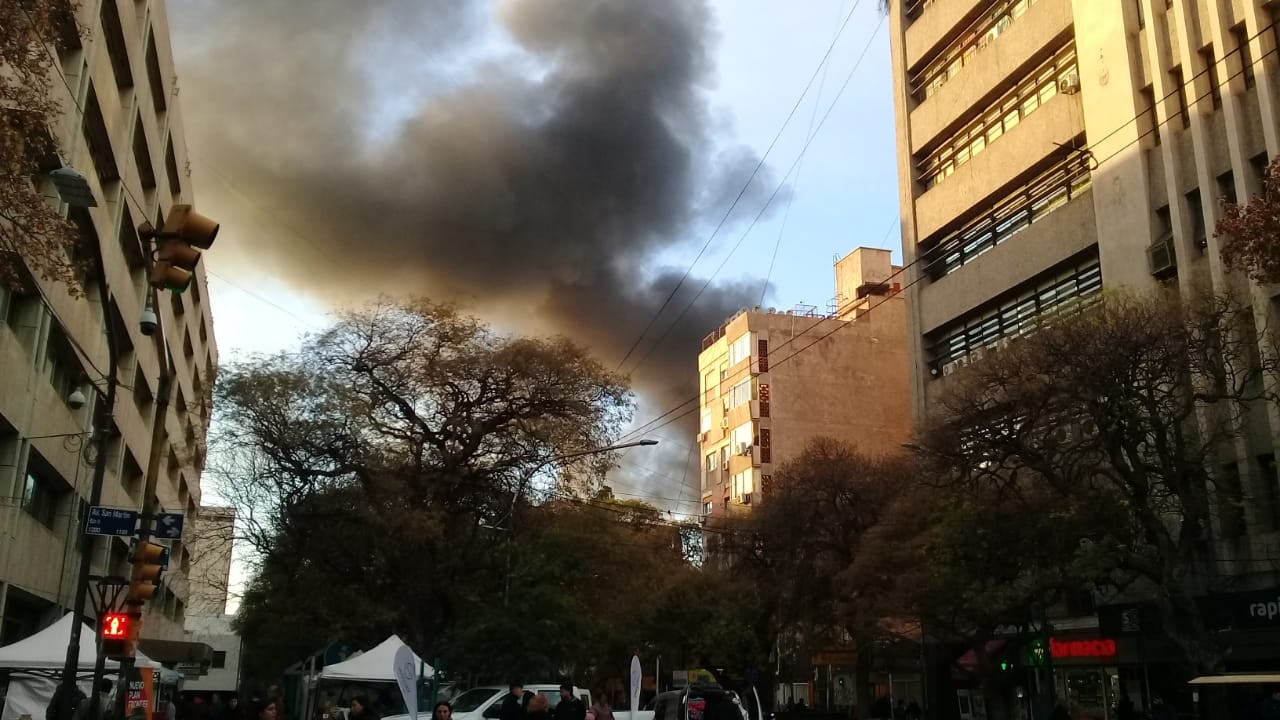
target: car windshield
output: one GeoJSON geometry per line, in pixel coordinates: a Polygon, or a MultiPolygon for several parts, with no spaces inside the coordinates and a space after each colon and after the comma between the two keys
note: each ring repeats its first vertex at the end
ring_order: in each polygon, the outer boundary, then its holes
{"type": "Polygon", "coordinates": [[[503,692],[493,688],[477,688],[466,692],[451,701],[450,704],[454,713],[460,713],[473,712],[496,694],[503,692]]]}

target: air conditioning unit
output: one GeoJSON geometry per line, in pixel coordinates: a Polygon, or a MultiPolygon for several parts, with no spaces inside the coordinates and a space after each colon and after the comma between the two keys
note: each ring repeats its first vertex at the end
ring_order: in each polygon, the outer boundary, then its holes
{"type": "Polygon", "coordinates": [[[729,421],[727,417],[723,417],[721,421],[721,425],[722,429],[727,429],[729,426],[729,421]]]}
{"type": "Polygon", "coordinates": [[[729,461],[726,456],[722,461],[721,469],[725,471],[729,470],[729,461]]]}
{"type": "Polygon", "coordinates": [[[1160,277],[1176,273],[1176,256],[1173,245],[1173,237],[1169,235],[1156,242],[1147,249],[1150,271],[1153,276],[1160,277]]]}
{"type": "Polygon", "coordinates": [[[1058,88],[1060,93],[1067,95],[1073,95],[1079,93],[1081,89],[1080,79],[1078,73],[1069,73],[1059,79],[1058,88]]]}
{"type": "Polygon", "coordinates": [[[741,497],[741,503],[744,505],[750,505],[752,502],[752,493],[744,493],[741,497]]]}
{"type": "Polygon", "coordinates": [[[738,448],[738,453],[741,455],[746,455],[752,453],[752,444],[744,442],[740,442],[738,448]]]}
{"type": "Polygon", "coordinates": [[[952,375],[956,371],[958,367],[956,361],[953,361],[942,364],[942,373],[943,377],[952,375]]]}
{"type": "Polygon", "coordinates": [[[985,356],[986,351],[982,347],[974,350],[969,354],[968,359],[969,362],[974,363],[981,361],[985,356]]]}
{"type": "Polygon", "coordinates": [[[706,440],[708,433],[704,432],[697,433],[697,442],[702,444],[706,440]]]}

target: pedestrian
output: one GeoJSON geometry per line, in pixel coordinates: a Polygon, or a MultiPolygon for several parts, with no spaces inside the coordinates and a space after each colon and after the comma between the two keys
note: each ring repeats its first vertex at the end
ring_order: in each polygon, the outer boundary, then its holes
{"type": "Polygon", "coordinates": [[[504,699],[500,711],[499,720],[524,720],[525,710],[525,704],[524,691],[522,683],[513,681],[509,686],[509,693],[504,699]]]}
{"type": "Polygon", "coordinates": [[[539,693],[534,693],[529,699],[525,712],[525,716],[526,720],[553,720],[553,718],[546,695],[539,693]]]}
{"type": "Polygon", "coordinates": [[[586,714],[586,708],[582,700],[577,697],[572,683],[563,683],[560,687],[560,700],[555,709],[555,720],[585,720],[586,714]]]}
{"type": "Polygon", "coordinates": [[[253,706],[250,720],[279,720],[278,709],[276,705],[273,701],[268,700],[264,701],[260,701],[253,706]]]}
{"type": "Polygon", "coordinates": [[[615,720],[613,710],[605,691],[602,689],[593,693],[593,704],[586,714],[586,720],[615,720]]]}
{"type": "Polygon", "coordinates": [[[435,704],[432,713],[431,720],[452,720],[452,707],[448,702],[440,701],[435,704]]]}
{"type": "Polygon", "coordinates": [[[240,702],[238,694],[233,694],[228,701],[227,710],[227,720],[244,720],[240,716],[240,702]]]}
{"type": "Polygon", "coordinates": [[[1280,720],[1280,689],[1273,689],[1270,695],[1263,701],[1262,708],[1262,720],[1280,720]]]}
{"type": "Polygon", "coordinates": [[[353,720],[379,720],[379,717],[370,704],[366,696],[361,695],[353,697],[350,708],[350,717],[353,720]]]}
{"type": "Polygon", "coordinates": [[[268,690],[266,700],[274,704],[276,713],[279,720],[287,720],[288,717],[286,705],[284,701],[283,694],[279,685],[272,685],[268,690]]]}

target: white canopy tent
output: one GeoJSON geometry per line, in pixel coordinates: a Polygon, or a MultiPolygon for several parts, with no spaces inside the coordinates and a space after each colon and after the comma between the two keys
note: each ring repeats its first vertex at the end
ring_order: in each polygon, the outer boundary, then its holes
{"type": "MultiPolygon", "coordinates": [[[[394,659],[397,652],[405,644],[398,636],[393,634],[377,646],[359,655],[339,663],[323,668],[319,675],[319,680],[336,680],[378,682],[397,682],[394,670],[394,659]]],[[[415,666],[421,669],[421,677],[428,678],[434,675],[434,669],[422,661],[415,652],[414,656],[415,666]]]]}
{"type": "MultiPolygon", "coordinates": [[[[73,613],[67,613],[58,621],[30,637],[0,648],[0,669],[27,671],[46,674],[61,671],[64,664],[73,621],[73,613]]],[[[92,672],[97,658],[95,631],[85,623],[80,635],[78,669],[82,672],[92,672]]],[[[157,669],[161,666],[139,652],[135,655],[135,666],[157,669]]],[[[118,662],[108,659],[104,665],[109,670],[118,669],[118,662]]]]}

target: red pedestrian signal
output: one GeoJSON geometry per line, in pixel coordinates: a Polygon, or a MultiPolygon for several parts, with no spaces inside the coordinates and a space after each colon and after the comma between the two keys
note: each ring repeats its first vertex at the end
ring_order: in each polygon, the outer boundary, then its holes
{"type": "Polygon", "coordinates": [[[102,637],[106,639],[124,639],[128,637],[130,618],[126,613],[106,613],[102,619],[102,637]]]}

